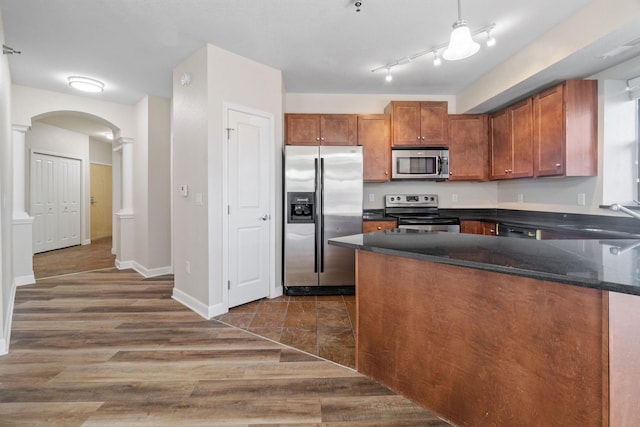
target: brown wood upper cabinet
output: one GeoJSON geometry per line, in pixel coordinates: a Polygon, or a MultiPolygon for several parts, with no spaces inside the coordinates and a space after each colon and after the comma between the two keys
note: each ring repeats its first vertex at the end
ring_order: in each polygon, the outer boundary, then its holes
{"type": "Polygon", "coordinates": [[[370,114],[368,115],[358,115],[358,145],[362,145],[363,149],[363,177],[365,182],[385,182],[390,180],[390,116],[387,114],[370,114]]]}
{"type": "Polygon", "coordinates": [[[505,179],[527,177],[533,177],[533,114],[532,99],[528,98],[495,113],[490,116],[490,140],[491,166],[490,171],[491,179],[505,179]]]}
{"type": "Polygon", "coordinates": [[[385,113],[391,115],[392,140],[392,146],[448,146],[448,103],[445,101],[392,101],[385,109],[385,113]]]}
{"type": "Polygon", "coordinates": [[[449,181],[480,181],[488,179],[488,115],[465,114],[463,115],[449,115],[448,121],[449,129],[449,166],[449,181]]]}
{"type": "Polygon", "coordinates": [[[539,93],[533,98],[534,124],[534,176],[552,176],[556,175],[573,176],[597,176],[597,80],[569,80],[563,83],[539,93]]]}
{"type": "Polygon", "coordinates": [[[285,114],[286,133],[285,140],[287,145],[335,145],[339,146],[356,145],[357,141],[357,115],[352,114],[285,114]]]}

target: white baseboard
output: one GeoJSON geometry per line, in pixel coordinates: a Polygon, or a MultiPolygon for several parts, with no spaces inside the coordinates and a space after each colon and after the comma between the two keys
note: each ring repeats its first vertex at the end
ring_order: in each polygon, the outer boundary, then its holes
{"type": "Polygon", "coordinates": [[[26,285],[33,284],[36,282],[34,274],[30,274],[30,275],[19,276],[14,278],[14,282],[17,287],[26,285]]]}
{"type": "Polygon", "coordinates": [[[159,267],[159,268],[148,269],[135,261],[120,261],[116,259],[115,264],[116,268],[120,270],[127,269],[133,269],[144,277],[147,278],[159,276],[173,273],[173,269],[172,266],[159,267]]]}
{"type": "Polygon", "coordinates": [[[184,292],[174,287],[173,290],[172,298],[178,302],[184,305],[202,317],[208,320],[212,319],[214,317],[228,312],[228,308],[224,307],[221,303],[213,306],[207,306],[184,292]]]}
{"type": "Polygon", "coordinates": [[[171,266],[167,266],[158,268],[148,269],[134,261],[133,264],[133,269],[146,278],[155,277],[167,274],[172,274],[173,270],[171,266]]]}
{"type": "Polygon", "coordinates": [[[9,346],[11,333],[12,321],[14,309],[15,296],[17,287],[14,281],[12,286],[9,298],[9,302],[6,313],[3,313],[5,317],[4,322],[5,327],[3,333],[2,337],[0,339],[0,356],[8,354],[9,350],[9,346]]]}
{"type": "Polygon", "coordinates": [[[134,267],[134,262],[132,261],[121,261],[117,259],[115,261],[115,265],[117,269],[121,270],[126,269],[133,269],[134,267]]]}

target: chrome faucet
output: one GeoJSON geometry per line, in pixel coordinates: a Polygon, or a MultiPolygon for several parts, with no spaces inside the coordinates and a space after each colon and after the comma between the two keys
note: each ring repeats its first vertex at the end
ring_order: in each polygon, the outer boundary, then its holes
{"type": "Polygon", "coordinates": [[[618,203],[616,203],[609,206],[608,209],[615,211],[619,211],[627,214],[637,219],[640,219],[640,213],[638,213],[632,210],[625,207],[618,203]]]}

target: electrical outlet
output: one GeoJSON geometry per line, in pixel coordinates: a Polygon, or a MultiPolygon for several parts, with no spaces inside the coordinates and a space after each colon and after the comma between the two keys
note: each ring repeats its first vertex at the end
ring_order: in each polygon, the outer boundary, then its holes
{"type": "Polygon", "coordinates": [[[375,200],[375,194],[373,193],[369,193],[368,198],[369,198],[369,202],[374,202],[375,200]]]}
{"type": "Polygon", "coordinates": [[[524,197],[522,193],[519,193],[517,196],[517,202],[519,203],[523,203],[524,201],[524,197]]]}
{"type": "Polygon", "coordinates": [[[585,206],[586,202],[586,194],[584,193],[578,193],[577,196],[577,205],[581,206],[585,206]]]}
{"type": "Polygon", "coordinates": [[[452,195],[452,202],[457,202],[458,200],[458,194],[454,193],[452,195]]]}
{"type": "Polygon", "coordinates": [[[187,274],[190,274],[191,272],[190,261],[186,261],[185,264],[185,270],[187,274]]]}

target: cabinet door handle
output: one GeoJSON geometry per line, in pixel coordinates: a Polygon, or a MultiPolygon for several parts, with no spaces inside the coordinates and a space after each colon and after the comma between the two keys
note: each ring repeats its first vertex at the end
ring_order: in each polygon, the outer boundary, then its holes
{"type": "Polygon", "coordinates": [[[555,166],[556,168],[560,168],[561,166],[561,164],[560,163],[556,163],[555,166]]]}
{"type": "Polygon", "coordinates": [[[382,230],[382,227],[380,226],[377,227],[378,230],[382,230]]]}
{"type": "Polygon", "coordinates": [[[316,141],[320,141],[320,137],[316,137],[316,141]]]}

